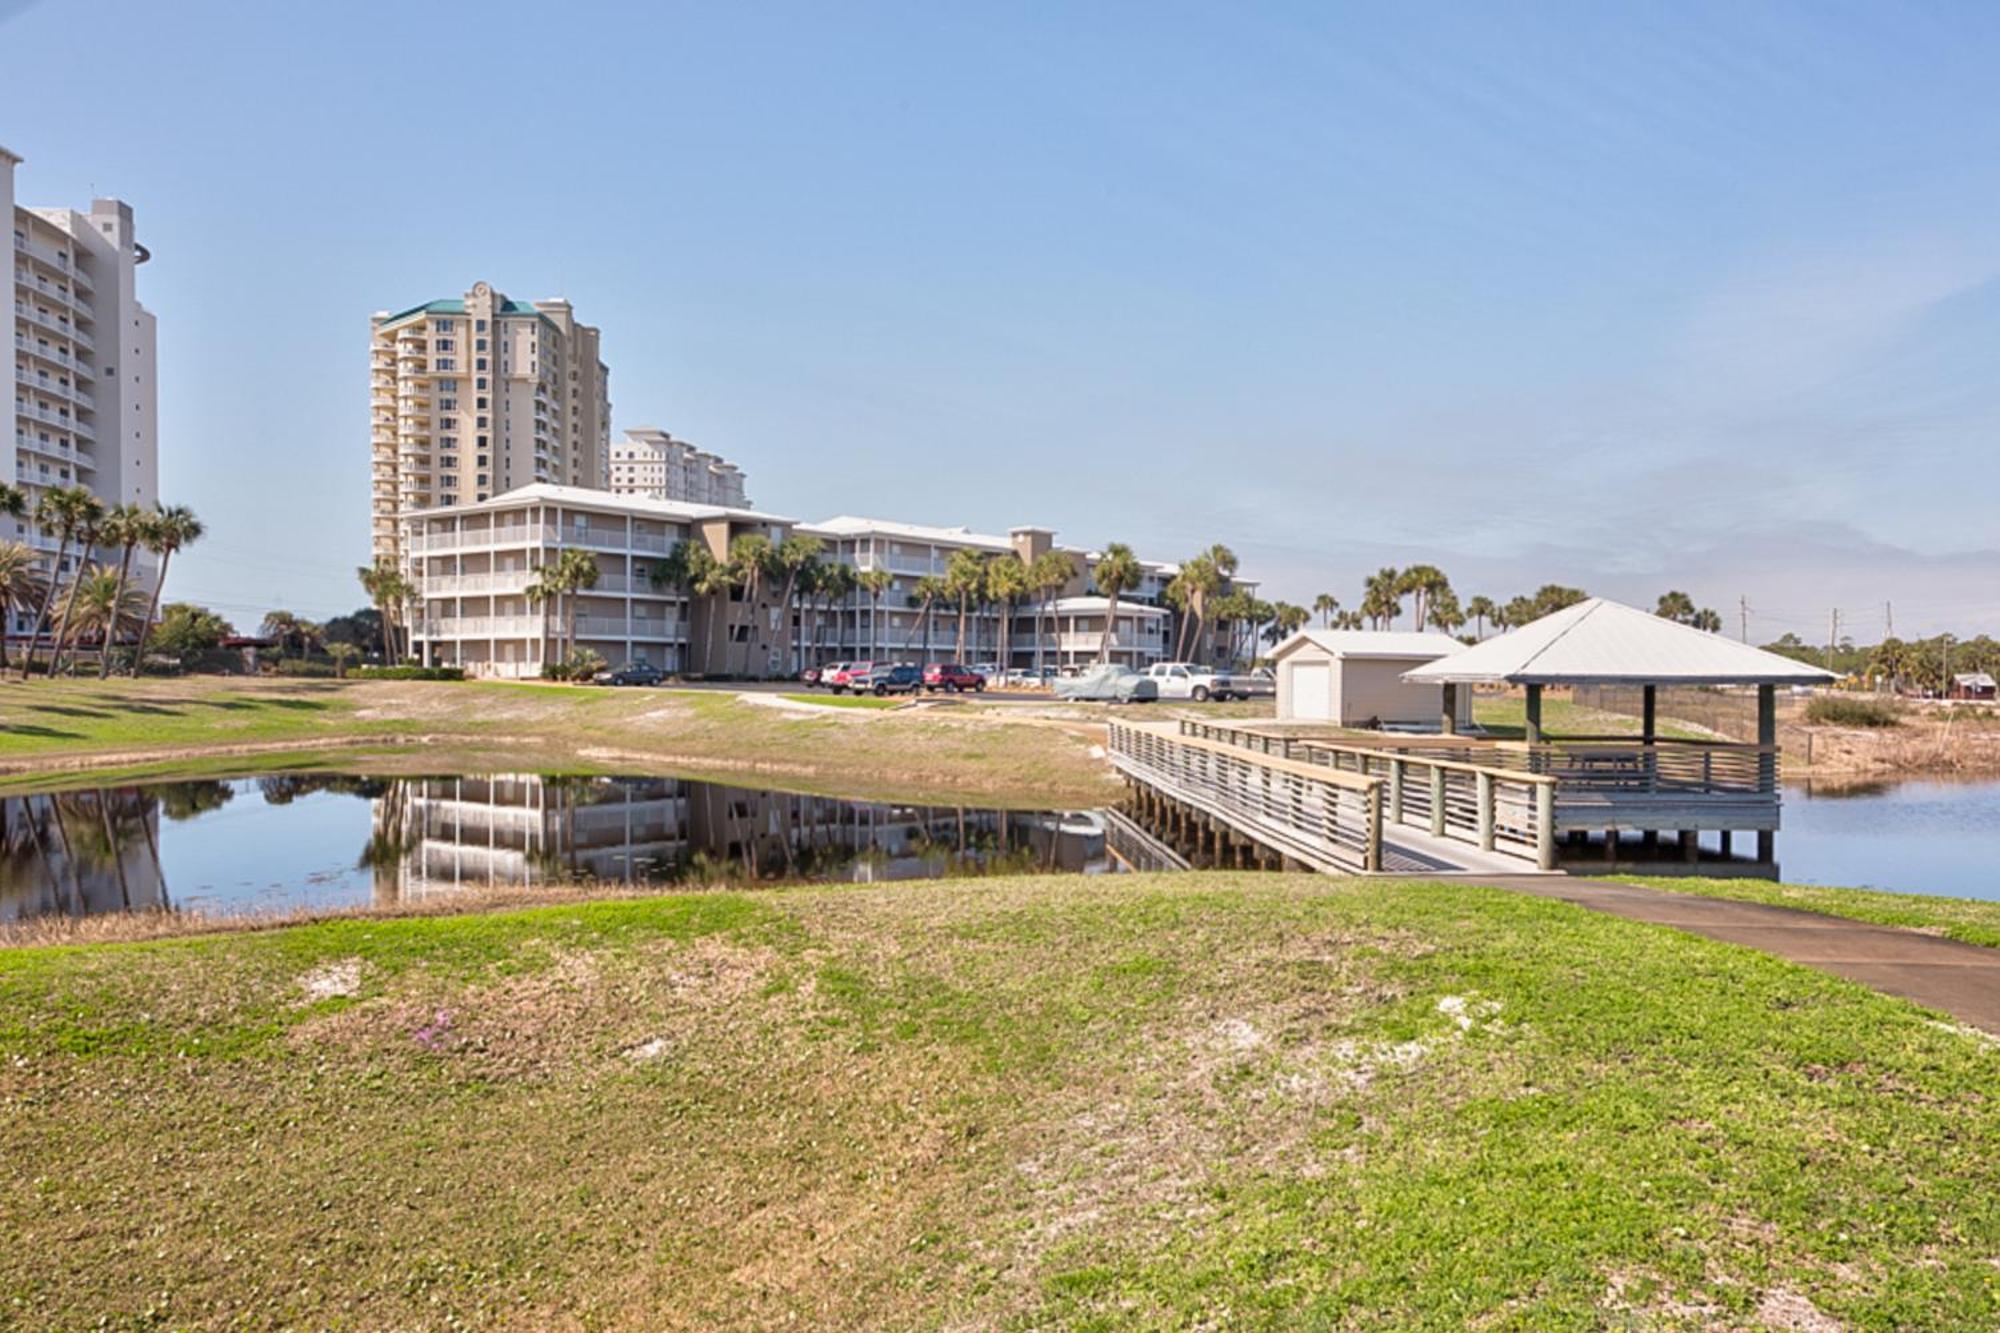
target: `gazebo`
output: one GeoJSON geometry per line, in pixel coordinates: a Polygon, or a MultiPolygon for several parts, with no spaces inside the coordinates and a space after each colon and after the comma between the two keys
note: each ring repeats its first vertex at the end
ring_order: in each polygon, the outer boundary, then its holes
{"type": "Polygon", "coordinates": [[[1405,680],[1443,686],[1442,729],[1454,731],[1459,687],[1480,684],[1521,686],[1525,693],[1526,765],[1557,777],[1556,824],[1571,831],[1603,829],[1615,857],[1618,829],[1641,829],[1654,841],[1661,830],[1677,831],[1693,860],[1700,829],[1720,829],[1726,845],[1730,829],[1756,830],[1760,862],[1773,862],[1777,812],[1776,687],[1826,682],[1830,672],[1605,599],[1593,598],[1404,674],[1405,680]],[[1660,685],[1756,687],[1758,736],[1755,747],[1708,741],[1665,740],[1657,732],[1657,690],[1660,685]],[[1622,685],[1642,689],[1642,730],[1635,746],[1630,738],[1573,738],[1552,744],[1542,733],[1542,693],[1547,686],[1622,685]]]}

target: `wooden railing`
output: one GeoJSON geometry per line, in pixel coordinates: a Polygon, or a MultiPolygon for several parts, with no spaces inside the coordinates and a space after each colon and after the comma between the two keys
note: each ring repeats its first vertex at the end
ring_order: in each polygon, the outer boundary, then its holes
{"type": "Polygon", "coordinates": [[[1161,793],[1224,823],[1239,833],[1290,858],[1329,873],[1373,872],[1381,867],[1382,780],[1172,730],[1160,725],[1111,723],[1109,753],[1116,768],[1161,793]]]}
{"type": "Polygon", "coordinates": [[[1282,735],[1185,719],[1179,725],[1184,737],[1382,781],[1385,824],[1424,830],[1434,837],[1471,844],[1483,850],[1531,859],[1543,870],[1555,865],[1555,808],[1557,777],[1483,761],[1484,753],[1459,747],[1405,747],[1329,740],[1322,737],[1282,735]]]}

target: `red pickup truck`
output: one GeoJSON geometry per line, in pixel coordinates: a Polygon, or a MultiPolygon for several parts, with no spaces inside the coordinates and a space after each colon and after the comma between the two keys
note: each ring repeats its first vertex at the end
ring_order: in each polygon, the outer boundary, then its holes
{"type": "Polygon", "coordinates": [[[983,692],[986,682],[985,677],[958,663],[932,663],[924,669],[923,687],[927,693],[941,690],[956,692],[967,690],[983,692]]]}

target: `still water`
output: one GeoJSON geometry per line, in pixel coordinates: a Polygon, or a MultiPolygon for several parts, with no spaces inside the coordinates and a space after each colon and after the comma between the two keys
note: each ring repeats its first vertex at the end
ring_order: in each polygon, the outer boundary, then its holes
{"type": "MultiPolygon", "coordinates": [[[[494,885],[534,885],[586,879],[639,883],[892,880],[985,873],[1102,873],[1145,860],[1106,812],[1020,811],[865,802],[672,778],[509,775],[363,777],[304,772],[241,779],[165,782],[0,798],[0,924],[36,916],[166,908],[208,914],[419,903],[494,885]]],[[[2000,900],[2000,783],[1911,782],[1855,787],[1788,787],[1777,849],[1785,880],[2000,900]]]]}
{"type": "Polygon", "coordinates": [[[1858,887],[1971,898],[2000,899],[2000,781],[1976,782],[1916,781],[1837,787],[1809,784],[1786,787],[1777,850],[1784,881],[1858,887]]]}
{"type": "Polygon", "coordinates": [[[418,903],[491,885],[534,885],[588,879],[629,882],[876,881],[983,873],[1098,873],[1115,869],[1102,816],[1089,812],[1033,812],[874,803],[669,778],[492,775],[404,778],[294,773],[243,779],[154,783],[0,798],[0,923],[42,915],[167,909],[219,915],[294,909],[418,903]]]}

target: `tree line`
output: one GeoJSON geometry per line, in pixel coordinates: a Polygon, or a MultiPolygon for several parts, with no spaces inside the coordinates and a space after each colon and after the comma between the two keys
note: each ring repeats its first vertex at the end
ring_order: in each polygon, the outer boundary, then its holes
{"type": "MultiPolygon", "coordinates": [[[[0,541],[0,631],[18,611],[33,610],[33,619],[18,670],[23,681],[36,669],[38,653],[47,648],[43,669],[51,675],[79,670],[86,647],[96,646],[99,679],[108,678],[115,666],[136,677],[144,661],[154,627],[161,617],[161,598],[172,556],[203,536],[202,522],[185,506],[109,505],[84,486],[48,487],[31,505],[25,490],[0,482],[0,515],[32,519],[41,531],[55,536],[58,548],[46,573],[34,548],[21,541],[0,541]],[[141,548],[157,558],[159,568],[150,593],[141,592],[132,581],[133,560],[141,548]],[[117,659],[121,639],[133,644],[128,658],[117,659]],[[74,566],[66,582],[61,572],[74,554],[74,566]]],[[[0,633],[0,671],[9,670],[4,633],[0,633]]]]}

